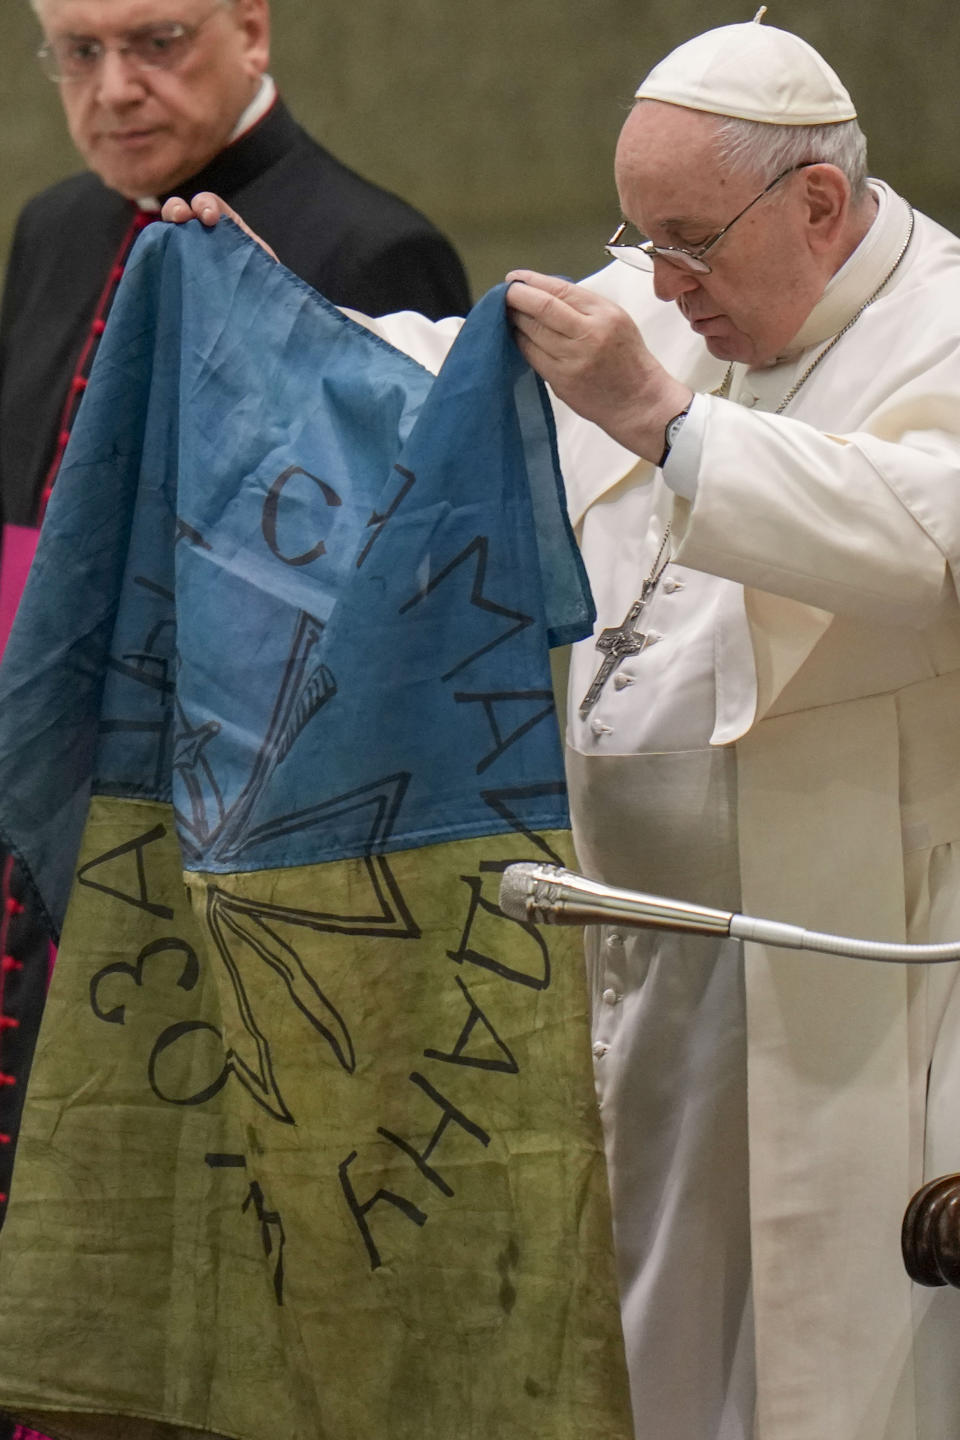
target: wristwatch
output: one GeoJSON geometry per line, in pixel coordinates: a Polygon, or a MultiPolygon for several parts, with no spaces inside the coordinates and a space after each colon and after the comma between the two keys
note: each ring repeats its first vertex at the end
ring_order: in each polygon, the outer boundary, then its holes
{"type": "Polygon", "coordinates": [[[665,428],[665,447],[658,463],[658,468],[662,468],[665,464],[672,448],[676,441],[682,426],[689,412],[689,406],[670,419],[665,428]]]}

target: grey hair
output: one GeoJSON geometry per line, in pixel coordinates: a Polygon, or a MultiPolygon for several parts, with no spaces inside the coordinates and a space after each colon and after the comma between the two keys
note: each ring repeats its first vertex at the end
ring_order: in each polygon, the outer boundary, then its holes
{"type": "Polygon", "coordinates": [[[771,124],[720,116],[717,128],[718,161],[723,170],[746,169],[756,172],[762,181],[770,182],[782,171],[806,161],[821,161],[836,166],[846,175],[851,187],[851,199],[854,206],[863,201],[867,192],[867,141],[856,119],[840,123],[811,126],[792,126],[771,124]]]}

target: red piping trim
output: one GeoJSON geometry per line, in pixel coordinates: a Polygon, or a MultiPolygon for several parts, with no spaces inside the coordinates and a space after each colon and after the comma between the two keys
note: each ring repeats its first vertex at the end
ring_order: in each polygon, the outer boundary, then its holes
{"type": "Polygon", "coordinates": [[[99,339],[105,329],[105,317],[124,270],[125,263],[136,239],[147,224],[159,217],[138,210],[131,220],[96,306],[95,314],[74,370],[61,415],[57,446],[54,457],[46,475],[39,508],[38,523],[42,522],[52,489],[63,458],[99,339]]]}
{"type": "MultiPolygon", "coordinates": [[[[19,913],[15,908],[19,903],[10,893],[10,884],[14,863],[13,856],[8,854],[4,859],[0,884],[3,899],[2,914],[0,914],[0,955],[7,959],[6,949],[11,914],[19,913]]],[[[2,1014],[6,973],[9,967],[4,964],[0,966],[0,1014],[2,1014]]]]}

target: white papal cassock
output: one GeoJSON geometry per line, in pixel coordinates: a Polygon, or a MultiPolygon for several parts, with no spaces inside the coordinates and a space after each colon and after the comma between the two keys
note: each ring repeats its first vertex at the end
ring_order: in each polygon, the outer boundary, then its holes
{"type": "MultiPolygon", "coordinates": [[[[697,433],[681,432],[667,475],[696,487],[694,503],[675,497],[658,471],[558,405],[561,456],[570,505],[598,606],[597,630],[620,624],[650,570],[670,519],[672,560],[642,618],[647,647],[621,664],[584,720],[577,710],[602,657],[590,640],[573,650],[567,740],[575,838],[582,867],[597,878],[805,925],[873,938],[939,941],[960,935],[960,240],[919,215],[905,257],[888,283],[811,373],[781,416],[772,412],[888,275],[910,232],[909,207],[880,184],[878,218],[778,364],[762,371],[733,366],[728,400],[709,396],[725,375],[674,306],[656,301],[649,276],[615,264],[586,282],[633,313],[653,351],[672,373],[706,396],[697,433]]],[[[588,934],[597,1084],[608,1149],[627,1350],[639,1440],[951,1440],[960,1434],[960,1293],[913,1288],[902,1267],[898,1237],[905,1204],[926,1178],[960,1168],[960,999],[955,966],[908,968],[646,935],[605,928],[588,934]]],[[[450,330],[398,316],[375,324],[393,342],[436,365],[450,330]]]]}

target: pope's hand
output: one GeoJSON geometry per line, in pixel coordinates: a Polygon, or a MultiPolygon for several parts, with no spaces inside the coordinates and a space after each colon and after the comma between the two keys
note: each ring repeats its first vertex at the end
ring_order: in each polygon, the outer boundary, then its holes
{"type": "Polygon", "coordinates": [[[214,227],[222,216],[230,219],[236,224],[276,261],[277,256],[268,244],[251,229],[237,212],[225,201],[211,192],[200,192],[189,202],[179,197],[170,197],[161,208],[161,219],[174,223],[183,223],[197,217],[205,226],[214,227]]]}
{"type": "Polygon", "coordinates": [[[589,290],[558,278],[523,269],[508,273],[507,308],[519,348],[527,360],[561,400],[586,419],[593,421],[628,449],[656,464],[663,452],[665,424],[691,403],[692,391],[669,374],[650,353],[636,324],[621,307],[589,290]]]}

